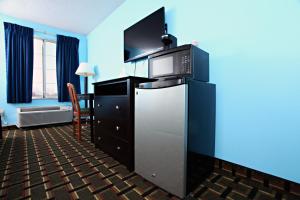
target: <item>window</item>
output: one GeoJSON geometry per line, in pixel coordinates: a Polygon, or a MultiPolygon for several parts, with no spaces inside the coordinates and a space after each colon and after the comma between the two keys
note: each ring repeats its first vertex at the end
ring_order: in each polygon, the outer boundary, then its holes
{"type": "Polygon", "coordinates": [[[56,66],[56,43],[52,41],[45,40],[37,38],[34,38],[34,55],[33,78],[33,98],[37,99],[44,98],[57,98],[57,89],[56,66]]]}

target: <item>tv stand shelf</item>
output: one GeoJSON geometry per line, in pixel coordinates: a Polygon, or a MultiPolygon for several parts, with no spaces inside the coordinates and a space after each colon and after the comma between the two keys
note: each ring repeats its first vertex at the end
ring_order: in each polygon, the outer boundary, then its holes
{"type": "Polygon", "coordinates": [[[153,79],[129,76],[129,77],[120,78],[116,79],[93,83],[94,87],[95,97],[94,114],[95,112],[95,139],[94,139],[96,147],[102,150],[113,157],[118,161],[126,166],[130,171],[134,171],[134,100],[135,102],[134,88],[140,83],[154,81],[153,79]]]}
{"type": "Polygon", "coordinates": [[[127,82],[125,79],[124,81],[116,82],[111,84],[107,84],[99,85],[96,87],[95,88],[95,95],[105,96],[118,95],[126,95],[128,94],[127,87],[127,82]]]}

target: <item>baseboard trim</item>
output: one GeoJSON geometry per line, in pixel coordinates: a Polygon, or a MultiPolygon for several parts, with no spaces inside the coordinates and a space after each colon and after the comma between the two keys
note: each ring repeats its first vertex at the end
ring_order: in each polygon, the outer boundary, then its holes
{"type": "Polygon", "coordinates": [[[15,125],[10,125],[6,126],[2,126],[2,129],[3,131],[12,130],[18,129],[19,128],[15,125]]]}
{"type": "Polygon", "coordinates": [[[216,158],[215,159],[215,163],[214,168],[217,170],[222,170],[227,172],[231,175],[238,177],[251,179],[253,181],[262,186],[271,188],[278,191],[290,193],[295,195],[300,196],[300,184],[283,178],[272,175],[253,169],[237,164],[227,161],[216,158]]]}
{"type": "Polygon", "coordinates": [[[23,130],[32,129],[36,129],[45,127],[60,126],[66,125],[70,125],[73,123],[71,122],[66,122],[62,123],[48,124],[46,124],[34,126],[23,127],[19,128],[15,125],[11,125],[2,127],[3,129],[3,131],[12,130],[20,129],[23,130]]]}

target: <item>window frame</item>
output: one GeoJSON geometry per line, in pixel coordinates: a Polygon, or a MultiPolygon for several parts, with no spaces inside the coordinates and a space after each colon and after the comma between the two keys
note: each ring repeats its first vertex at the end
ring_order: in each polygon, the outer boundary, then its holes
{"type": "Polygon", "coordinates": [[[46,64],[46,42],[53,43],[56,45],[57,45],[57,41],[55,40],[47,39],[36,36],[34,36],[34,39],[37,39],[42,41],[42,67],[43,85],[43,93],[42,97],[36,97],[32,96],[32,99],[35,100],[57,100],[58,98],[58,91],[56,97],[46,97],[46,64]]]}

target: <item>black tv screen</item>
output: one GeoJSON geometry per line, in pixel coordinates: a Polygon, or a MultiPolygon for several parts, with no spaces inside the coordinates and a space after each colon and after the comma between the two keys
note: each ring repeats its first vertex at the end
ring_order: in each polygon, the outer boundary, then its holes
{"type": "Polygon", "coordinates": [[[164,33],[165,22],[164,7],[163,7],[141,20],[124,31],[124,62],[132,61],[146,56],[150,54],[158,51],[163,49],[163,44],[161,41],[161,37],[164,33]]]}

